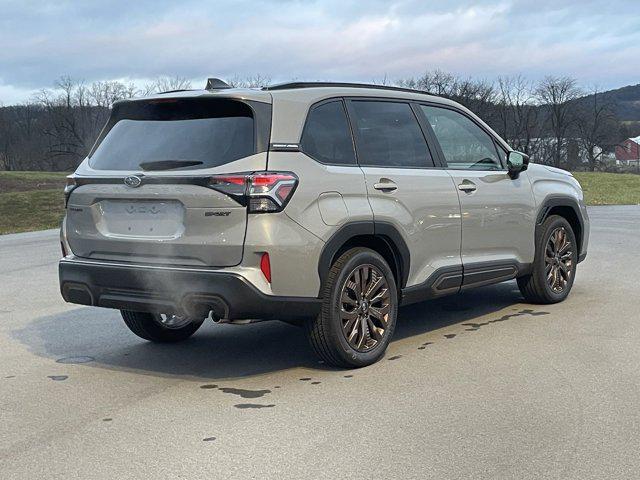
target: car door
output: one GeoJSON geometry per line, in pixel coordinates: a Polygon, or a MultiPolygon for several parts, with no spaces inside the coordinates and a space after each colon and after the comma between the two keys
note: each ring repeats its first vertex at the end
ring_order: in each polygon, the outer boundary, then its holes
{"type": "Polygon", "coordinates": [[[391,100],[352,98],[347,103],[356,142],[358,161],[365,175],[368,197],[373,211],[376,232],[382,231],[382,226],[392,226],[403,236],[410,253],[410,267],[406,286],[419,286],[423,284],[430,290],[425,297],[436,290],[440,293],[449,293],[458,289],[461,282],[460,238],[461,234],[460,208],[457,194],[450,175],[435,162],[411,103],[400,100],[391,100]],[[442,277],[438,284],[433,283],[442,277]]]}
{"type": "Polygon", "coordinates": [[[517,272],[532,262],[534,253],[535,202],[526,171],[513,180],[504,166],[506,153],[497,143],[490,133],[467,114],[452,108],[430,105],[420,105],[437,140],[439,151],[446,163],[448,172],[456,185],[461,207],[462,219],[462,235],[461,254],[464,271],[464,286],[476,286],[516,276],[517,272]]]}

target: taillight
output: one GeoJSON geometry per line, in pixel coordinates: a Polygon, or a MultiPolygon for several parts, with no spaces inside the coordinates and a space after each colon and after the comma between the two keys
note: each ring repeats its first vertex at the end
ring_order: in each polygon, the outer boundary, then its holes
{"type": "Polygon", "coordinates": [[[248,206],[248,213],[263,213],[278,212],[283,210],[293,194],[298,183],[298,179],[294,174],[286,172],[263,172],[261,173],[222,175],[212,176],[209,182],[209,186],[230,196],[243,205],[248,206]]]}
{"type": "Polygon", "coordinates": [[[75,178],[70,175],[66,177],[66,184],[64,190],[64,195],[65,207],[66,209],[71,192],[77,187],[77,183],[75,178]]]}

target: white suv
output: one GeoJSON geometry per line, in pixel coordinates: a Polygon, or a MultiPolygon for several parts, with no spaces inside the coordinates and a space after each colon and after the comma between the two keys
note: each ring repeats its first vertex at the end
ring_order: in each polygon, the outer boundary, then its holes
{"type": "Polygon", "coordinates": [[[452,101],[401,88],[335,83],[288,83],[259,89],[234,89],[213,78],[205,90],[169,92],[142,99],[118,102],[94,149],[70,178],[66,189],[67,211],[61,234],[64,257],[59,266],[62,296],[71,303],[119,309],[129,329],[146,340],[165,342],[183,340],[193,334],[208,316],[219,322],[277,319],[305,325],[314,350],[329,364],[348,367],[366,366],[382,357],[395,328],[398,306],[515,278],[526,301],[551,303],[563,300],[572,288],[577,264],[586,256],[589,228],[581,187],[568,172],[530,163],[525,155],[514,151],[472,112],[452,101]]]}

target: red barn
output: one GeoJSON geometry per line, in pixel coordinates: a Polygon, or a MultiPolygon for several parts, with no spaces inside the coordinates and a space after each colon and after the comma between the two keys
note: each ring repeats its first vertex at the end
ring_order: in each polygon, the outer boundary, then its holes
{"type": "Polygon", "coordinates": [[[616,160],[616,164],[637,166],[640,161],[640,136],[632,138],[630,138],[624,141],[621,145],[616,147],[615,152],[616,160]]]}

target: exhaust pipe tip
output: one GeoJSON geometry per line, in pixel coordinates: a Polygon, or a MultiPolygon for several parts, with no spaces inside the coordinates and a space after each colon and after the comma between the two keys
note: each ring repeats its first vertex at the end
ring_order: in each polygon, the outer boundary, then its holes
{"type": "Polygon", "coordinates": [[[183,308],[187,315],[197,318],[206,318],[210,316],[215,323],[223,323],[229,318],[229,308],[226,302],[221,298],[217,296],[196,294],[191,294],[183,303],[183,308]]]}

